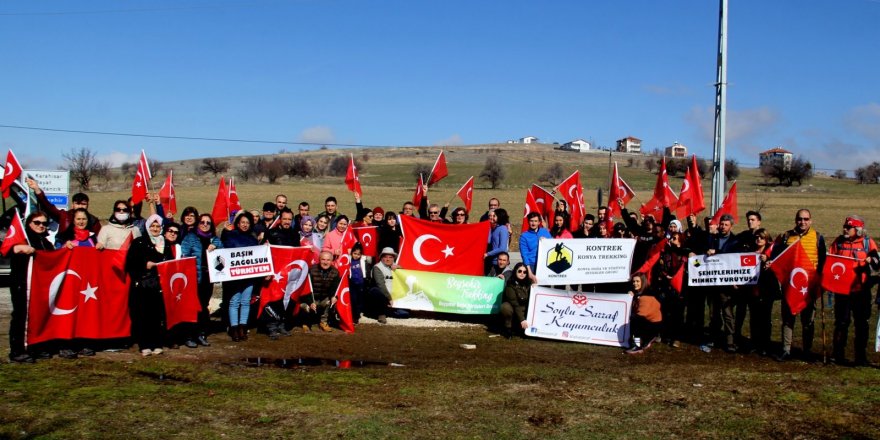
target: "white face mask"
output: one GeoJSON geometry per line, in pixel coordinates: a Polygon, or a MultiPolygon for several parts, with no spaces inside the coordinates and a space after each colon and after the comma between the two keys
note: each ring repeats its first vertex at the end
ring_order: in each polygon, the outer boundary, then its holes
{"type": "Polygon", "coordinates": [[[129,218],[129,214],[127,213],[115,213],[115,218],[120,222],[126,222],[129,218]]]}

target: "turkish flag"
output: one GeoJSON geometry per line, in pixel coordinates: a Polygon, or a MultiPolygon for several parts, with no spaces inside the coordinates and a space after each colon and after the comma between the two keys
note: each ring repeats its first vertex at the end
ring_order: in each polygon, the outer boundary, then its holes
{"type": "Polygon", "coordinates": [[[657,178],[652,199],[641,207],[640,211],[643,216],[649,215],[653,215],[656,221],[662,220],[663,208],[669,207],[673,211],[678,204],[678,198],[669,185],[665,161],[665,157],[661,159],[661,164],[657,178]]]}
{"type": "Polygon", "coordinates": [[[817,280],[817,274],[812,262],[804,250],[799,240],[798,241],[791,245],[772,261],[770,268],[776,276],[782,286],[783,294],[792,314],[796,314],[803,310],[809,303],[813,301],[812,292],[817,280]]]}
{"type": "Polygon", "coordinates": [[[106,249],[99,251],[93,247],[78,246],[73,249],[64,248],[54,251],[37,251],[31,265],[28,296],[27,344],[34,344],[55,339],[101,339],[129,337],[131,325],[128,308],[129,280],[116,265],[118,260],[115,254],[123,251],[106,249]]]}
{"type": "Polygon", "coordinates": [[[341,280],[337,288],[335,295],[337,299],[336,306],[336,310],[339,317],[340,328],[347,333],[353,333],[355,329],[352,316],[351,298],[349,286],[350,267],[346,267],[344,271],[340,271],[341,280]]]}
{"type": "Polygon", "coordinates": [[[346,173],[345,182],[349,190],[360,196],[362,193],[357,169],[355,163],[353,159],[353,155],[350,155],[350,162],[346,173]]]}
{"type": "Polygon", "coordinates": [[[612,174],[610,185],[608,203],[606,213],[606,230],[610,232],[613,230],[613,226],[615,221],[621,218],[622,214],[622,211],[618,200],[623,200],[623,194],[626,190],[621,187],[617,163],[615,162],[612,174]]]}
{"type": "Polygon", "coordinates": [[[684,284],[684,278],[685,268],[687,264],[686,260],[679,268],[676,273],[672,278],[670,282],[671,287],[677,292],[681,294],[684,284]]]}
{"type": "Polygon", "coordinates": [[[472,175],[463,185],[457,192],[457,196],[462,200],[464,205],[467,212],[470,213],[472,205],[473,197],[474,182],[474,178],[472,175]]]}
{"type": "Polygon", "coordinates": [[[692,161],[687,170],[679,195],[677,215],[680,218],[684,218],[692,213],[696,214],[702,211],[706,208],[704,200],[704,196],[701,183],[701,180],[697,166],[696,156],[692,154],[692,161]]]}
{"type": "Polygon", "coordinates": [[[556,187],[556,191],[561,193],[569,208],[570,221],[569,230],[577,230],[582,223],[585,212],[585,206],[583,198],[583,189],[580,180],[579,170],[578,169],[556,187]]]}
{"type": "Polygon", "coordinates": [[[353,228],[358,240],[361,244],[363,249],[363,253],[365,256],[374,257],[374,258],[378,256],[378,228],[375,226],[369,226],[367,227],[363,227],[353,228]]]}
{"type": "Polygon", "coordinates": [[[17,208],[15,208],[15,214],[12,219],[2,243],[0,246],[0,255],[9,256],[14,246],[20,244],[28,242],[25,228],[23,224],[17,208]]]}
{"type": "Polygon", "coordinates": [[[414,194],[412,201],[414,205],[418,208],[420,206],[422,198],[426,196],[424,181],[422,176],[420,174],[418,181],[417,187],[414,194]]]}
{"type": "Polygon", "coordinates": [[[851,292],[851,288],[856,281],[856,271],[858,260],[848,257],[832,254],[827,254],[821,278],[821,285],[823,289],[835,293],[847,295],[851,292]]]}
{"type": "Polygon", "coordinates": [[[622,198],[625,206],[635,197],[634,191],[632,189],[623,178],[618,175],[619,189],[622,198]]]}
{"type": "Polygon", "coordinates": [[[146,197],[148,191],[147,189],[152,176],[150,172],[148,162],[143,149],[140,157],[136,174],[132,186],[132,197],[131,204],[135,205],[143,201],[146,197]]]}
{"type": "Polygon", "coordinates": [[[177,214],[176,194],[173,183],[173,170],[170,170],[168,176],[159,191],[160,201],[165,207],[165,213],[177,214]]]}
{"type": "Polygon", "coordinates": [[[308,247],[292,247],[271,245],[270,250],[274,267],[277,269],[271,280],[264,282],[263,289],[260,296],[260,305],[259,310],[261,313],[266,304],[283,299],[285,309],[292,300],[296,304],[301,296],[311,293],[312,289],[309,277],[309,263],[312,257],[312,249],[308,247]]]}
{"type": "Polygon", "coordinates": [[[12,185],[22,174],[22,168],[12,150],[8,150],[6,163],[2,179],[0,183],[0,189],[4,198],[9,197],[10,195],[10,189],[12,185]]]}
{"type": "Polygon", "coordinates": [[[334,266],[341,272],[349,268],[351,260],[351,249],[357,241],[356,240],[352,231],[352,228],[347,228],[342,238],[342,252],[333,262],[334,266]]]}
{"type": "Polygon", "coordinates": [[[221,176],[212,211],[212,219],[215,225],[219,225],[229,219],[228,190],[225,182],[225,178],[221,176]]]}
{"type": "Polygon", "coordinates": [[[632,273],[641,273],[645,274],[649,284],[651,279],[650,275],[654,265],[655,265],[661,256],[663,249],[664,251],[668,239],[664,238],[653,245],[649,250],[646,256],[646,260],[640,268],[632,273]]]}
{"type": "Polygon", "coordinates": [[[745,255],[740,255],[740,263],[741,267],[752,267],[756,266],[758,261],[757,254],[749,254],[745,255]]]}
{"type": "Polygon", "coordinates": [[[714,224],[719,224],[721,216],[725,214],[729,214],[733,216],[734,222],[735,224],[738,220],[737,195],[737,182],[735,181],[730,188],[727,195],[709,223],[714,224]]]}
{"type": "Polygon", "coordinates": [[[490,229],[488,221],[470,224],[447,224],[425,221],[401,215],[400,221],[402,237],[397,264],[406,269],[466,275],[483,276],[483,256],[486,251],[490,229]]]}
{"type": "Polygon", "coordinates": [[[228,189],[229,190],[228,199],[229,221],[231,222],[236,214],[242,209],[234,182],[234,177],[231,177],[228,189]]]}
{"type": "Polygon", "coordinates": [[[170,329],[180,323],[188,322],[193,323],[198,321],[198,313],[202,310],[198,297],[196,260],[195,256],[158,263],[156,266],[162,291],[166,315],[166,328],[170,329]]]}
{"type": "MultiPolygon", "coordinates": [[[[541,214],[544,219],[549,221],[554,211],[553,202],[555,199],[554,195],[550,192],[537,184],[533,184],[530,190],[535,203],[538,207],[537,212],[541,213],[541,214]]],[[[523,230],[527,230],[527,227],[523,230]]]]}
{"type": "Polygon", "coordinates": [[[535,199],[534,195],[532,191],[527,191],[522,224],[521,231],[523,232],[529,229],[528,220],[528,215],[533,212],[541,213],[541,209],[535,199]]]}
{"type": "Polygon", "coordinates": [[[427,185],[430,186],[448,176],[448,171],[445,156],[443,151],[441,151],[432,169],[427,185]]]}

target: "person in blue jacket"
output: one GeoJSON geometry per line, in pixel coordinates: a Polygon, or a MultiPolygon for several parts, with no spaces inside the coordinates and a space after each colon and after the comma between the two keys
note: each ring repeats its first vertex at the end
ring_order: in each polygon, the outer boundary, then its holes
{"type": "Polygon", "coordinates": [[[519,241],[520,252],[523,262],[529,270],[529,277],[533,283],[537,283],[536,275],[535,277],[538,252],[538,244],[541,239],[545,238],[549,239],[551,236],[548,230],[542,226],[540,213],[532,212],[527,215],[528,229],[521,234],[519,241]]]}

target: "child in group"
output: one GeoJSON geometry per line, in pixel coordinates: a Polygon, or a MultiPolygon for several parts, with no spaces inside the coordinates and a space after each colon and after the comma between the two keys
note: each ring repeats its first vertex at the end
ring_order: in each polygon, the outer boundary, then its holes
{"type": "Polygon", "coordinates": [[[632,290],[628,291],[633,298],[631,320],[631,340],[630,347],[625,353],[632,354],[641,353],[649,348],[659,334],[662,326],[662,316],[660,302],[649,292],[646,275],[642,273],[635,273],[632,278],[632,290]]]}
{"type": "Polygon", "coordinates": [[[367,257],[363,257],[363,249],[361,243],[357,243],[352,247],[351,254],[350,275],[349,288],[352,310],[352,319],[355,324],[358,324],[364,305],[364,297],[369,275],[371,271],[367,257]]]}

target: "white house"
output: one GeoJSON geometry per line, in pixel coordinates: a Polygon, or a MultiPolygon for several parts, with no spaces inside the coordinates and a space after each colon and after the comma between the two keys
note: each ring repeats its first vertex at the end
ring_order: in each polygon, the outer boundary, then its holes
{"type": "Polygon", "coordinates": [[[641,153],[641,139],[630,136],[622,139],[617,140],[617,152],[634,153],[641,153]]]}
{"type": "Polygon", "coordinates": [[[763,152],[759,153],[759,165],[763,166],[774,161],[781,161],[785,170],[790,169],[791,163],[793,157],[793,153],[780,147],[775,147],[777,148],[770,149],[763,152]]]}
{"type": "Polygon", "coordinates": [[[539,141],[538,137],[532,136],[527,136],[519,139],[519,143],[528,144],[534,143],[538,143],[539,141]]]}
{"type": "Polygon", "coordinates": [[[687,147],[675,141],[674,144],[670,146],[665,148],[665,156],[673,158],[683,158],[687,157],[687,147]]]}
{"type": "Polygon", "coordinates": [[[578,139],[571,141],[564,144],[560,147],[561,150],[565,150],[583,152],[589,151],[591,149],[591,145],[589,142],[582,139],[578,139]]]}

